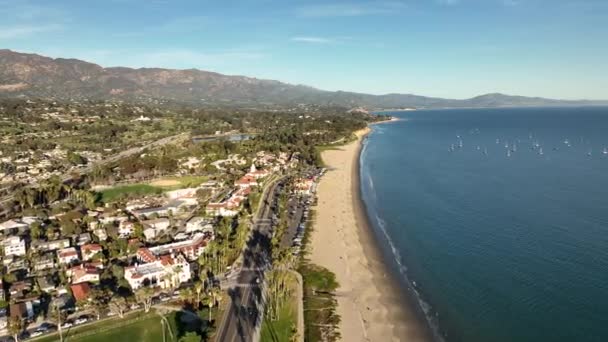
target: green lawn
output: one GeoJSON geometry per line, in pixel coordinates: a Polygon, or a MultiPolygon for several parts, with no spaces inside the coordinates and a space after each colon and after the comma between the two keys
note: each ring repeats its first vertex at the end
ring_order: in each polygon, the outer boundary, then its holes
{"type": "Polygon", "coordinates": [[[124,196],[131,196],[135,195],[140,196],[162,193],[164,189],[157,187],[145,184],[132,184],[128,185],[123,185],[110,188],[101,191],[101,198],[104,203],[107,203],[118,200],[124,196]]]}
{"type": "MultiPolygon", "coordinates": [[[[68,330],[64,332],[64,342],[99,342],[138,341],[163,342],[163,329],[160,316],[155,313],[144,314],[141,312],[126,316],[123,319],[115,318],[88,326],[68,330]]],[[[171,327],[171,331],[173,335],[173,340],[168,330],[165,330],[165,334],[166,342],[177,342],[180,336],[184,334],[186,330],[191,330],[178,323],[178,317],[176,313],[172,313],[166,316],[171,327]]],[[[34,340],[37,342],[45,342],[58,341],[60,337],[56,334],[54,335],[34,340]]]]}
{"type": "Polygon", "coordinates": [[[276,342],[290,342],[293,334],[293,330],[296,326],[297,322],[297,300],[296,296],[295,281],[291,284],[292,290],[292,296],[281,308],[279,318],[275,321],[271,321],[265,318],[261,330],[261,341],[276,342]]]}

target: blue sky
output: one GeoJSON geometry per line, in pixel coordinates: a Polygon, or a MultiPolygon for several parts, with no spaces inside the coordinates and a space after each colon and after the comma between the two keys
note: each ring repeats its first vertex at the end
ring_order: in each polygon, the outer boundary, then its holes
{"type": "Polygon", "coordinates": [[[465,98],[490,92],[572,99],[608,99],[608,0],[390,0],[386,1],[296,0],[243,0],[239,1],[175,0],[0,0],[0,47],[58,57],[80,58],[106,66],[194,68],[273,79],[331,90],[345,90],[372,93],[412,93],[430,96],[465,98]]]}

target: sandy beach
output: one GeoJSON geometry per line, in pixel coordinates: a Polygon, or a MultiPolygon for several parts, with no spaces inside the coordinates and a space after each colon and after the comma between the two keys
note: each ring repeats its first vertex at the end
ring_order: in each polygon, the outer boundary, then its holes
{"type": "Polygon", "coordinates": [[[337,291],[338,312],[341,317],[340,330],[343,341],[431,341],[429,331],[414,310],[409,310],[392,276],[388,273],[378,250],[359,197],[358,160],[362,140],[371,129],[367,128],[357,132],[358,140],[335,150],[323,151],[322,157],[329,171],[322,178],[317,190],[318,197],[317,220],[312,239],[311,261],[325,267],[335,273],[340,286],[337,291]]]}

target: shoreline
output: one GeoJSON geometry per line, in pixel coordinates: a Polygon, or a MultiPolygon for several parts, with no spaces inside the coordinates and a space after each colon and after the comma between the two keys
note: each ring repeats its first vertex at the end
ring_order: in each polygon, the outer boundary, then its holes
{"type": "MultiPolygon", "coordinates": [[[[341,318],[339,329],[343,341],[432,341],[432,334],[425,321],[413,307],[409,296],[403,295],[396,276],[387,263],[381,249],[380,242],[372,229],[362,197],[360,183],[360,157],[364,141],[371,130],[371,126],[356,132],[357,140],[341,147],[337,150],[324,151],[321,156],[328,167],[328,172],[321,180],[318,187],[318,203],[316,228],[313,233],[311,259],[313,263],[327,268],[336,274],[336,279],[340,285],[336,292],[338,304],[337,311],[341,318]]],[[[384,124],[400,119],[393,119],[373,124],[384,124]]]]}

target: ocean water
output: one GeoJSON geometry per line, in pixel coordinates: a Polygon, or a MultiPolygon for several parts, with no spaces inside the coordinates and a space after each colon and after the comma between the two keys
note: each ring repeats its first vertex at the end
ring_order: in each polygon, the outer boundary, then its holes
{"type": "MultiPolygon", "coordinates": [[[[535,108],[531,109],[490,109],[436,110],[390,113],[404,121],[377,125],[365,141],[361,156],[361,192],[374,230],[395,272],[408,279],[427,314],[447,341],[495,342],[508,341],[608,341],[608,154],[602,152],[608,145],[608,108],[535,108]]],[[[409,290],[404,279],[404,292],[409,290]]]]}

